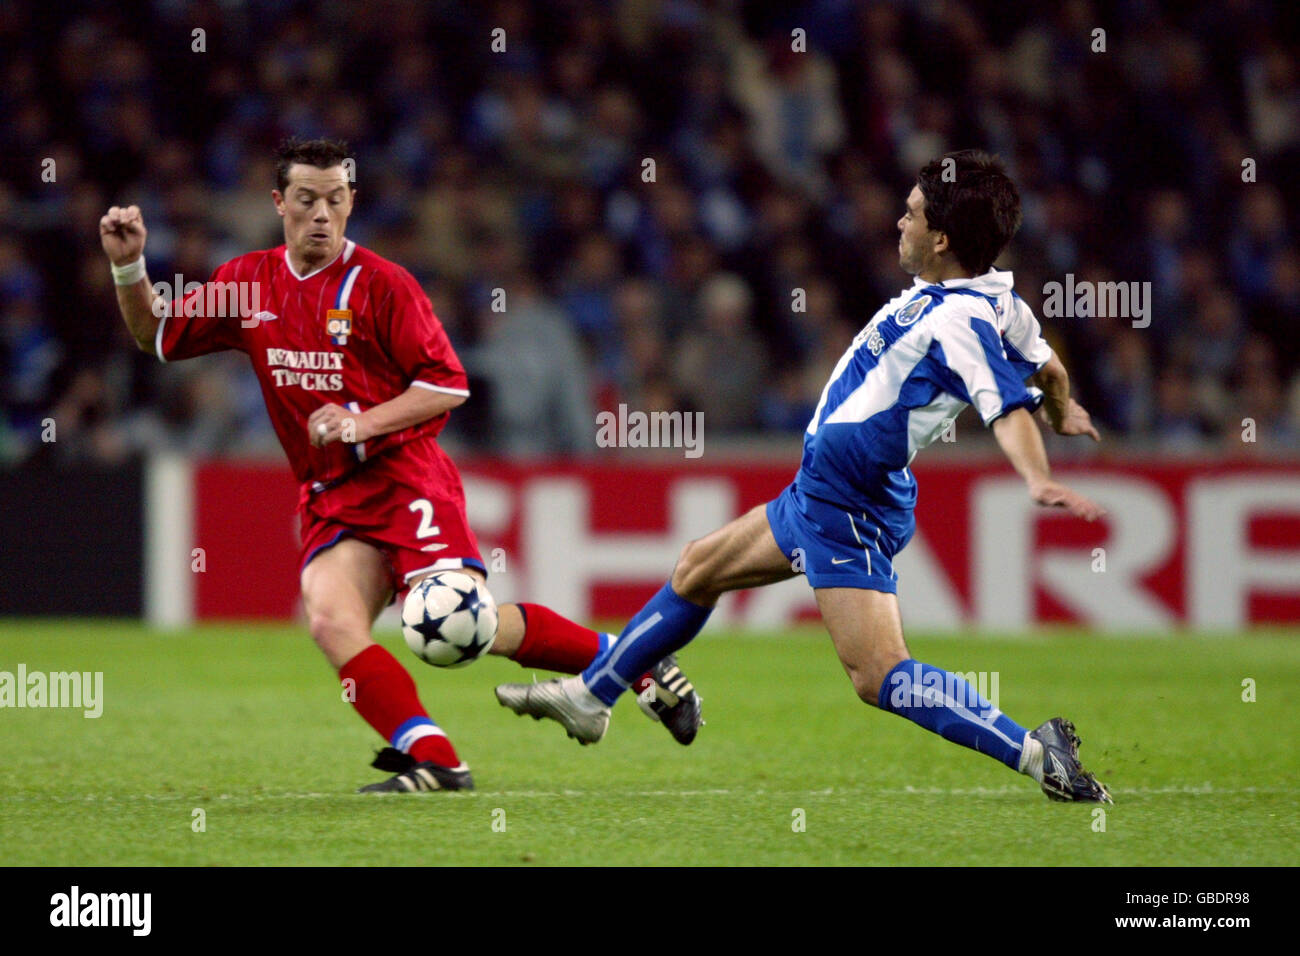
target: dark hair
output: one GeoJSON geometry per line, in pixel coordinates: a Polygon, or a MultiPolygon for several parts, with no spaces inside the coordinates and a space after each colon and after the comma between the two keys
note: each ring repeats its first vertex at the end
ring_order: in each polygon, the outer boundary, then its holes
{"type": "Polygon", "coordinates": [[[964,150],[946,154],[927,163],[918,174],[918,186],[925,199],[925,216],[928,227],[946,233],[953,253],[963,268],[976,275],[986,272],[1010,241],[1021,224],[1020,199],[1016,188],[999,159],[980,150],[964,150]]]}
{"type": "Polygon", "coordinates": [[[295,137],[290,137],[281,141],[276,151],[277,162],[275,169],[276,186],[282,194],[288,188],[288,175],[290,167],[295,164],[309,165],[321,169],[328,169],[342,164],[349,156],[350,151],[346,141],[325,139],[301,140],[295,137]]]}

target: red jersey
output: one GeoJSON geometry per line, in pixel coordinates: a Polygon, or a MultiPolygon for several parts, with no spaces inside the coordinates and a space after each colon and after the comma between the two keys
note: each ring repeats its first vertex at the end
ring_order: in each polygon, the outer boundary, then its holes
{"type": "Polygon", "coordinates": [[[456,395],[468,395],[467,377],[427,297],[407,270],[346,239],[339,257],[314,272],[299,277],[288,262],[286,246],[244,254],[218,267],[207,284],[174,302],[156,332],[155,351],[164,362],[230,349],[246,352],[259,379],[269,416],[298,481],[318,489],[351,473],[362,461],[416,439],[433,439],[447,423],[448,412],[412,427],[356,444],[335,441],[320,449],[311,445],[307,431],[307,418],[322,405],[333,403],[360,412],[396,397],[413,385],[456,395]]]}

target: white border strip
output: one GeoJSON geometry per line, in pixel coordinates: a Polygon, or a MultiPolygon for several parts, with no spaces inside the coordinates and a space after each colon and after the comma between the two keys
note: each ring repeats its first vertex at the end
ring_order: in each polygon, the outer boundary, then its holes
{"type": "Polygon", "coordinates": [[[433,572],[462,569],[466,567],[464,559],[460,558],[444,558],[437,561],[431,565],[411,571],[404,576],[404,583],[410,582],[411,578],[417,575],[433,572]]]}
{"type": "MultiPolygon", "coordinates": [[[[366,448],[364,442],[358,442],[351,446],[355,454],[359,461],[364,462],[367,458],[366,448]]],[[[362,411],[357,401],[350,401],[346,406],[348,409],[360,415],[362,411]]]]}
{"type": "Polygon", "coordinates": [[[337,309],[344,310],[349,309],[349,303],[350,295],[360,271],[362,267],[358,265],[351,268],[346,275],[339,293],[337,309]]]}
{"type": "Polygon", "coordinates": [[[194,600],[194,572],[190,569],[194,519],[193,502],[193,467],[185,457],[177,455],[152,456],[146,465],[144,506],[145,544],[144,607],[146,620],[152,627],[177,628],[189,626],[193,622],[194,600]]]}
{"type": "Polygon", "coordinates": [[[470,394],[468,389],[457,389],[435,385],[418,380],[412,380],[411,385],[434,391],[460,396],[467,396],[470,394]]]}
{"type": "Polygon", "coordinates": [[[162,346],[164,333],[164,328],[168,315],[164,314],[160,319],[155,335],[155,355],[162,363],[168,363],[164,355],[162,346]]]}

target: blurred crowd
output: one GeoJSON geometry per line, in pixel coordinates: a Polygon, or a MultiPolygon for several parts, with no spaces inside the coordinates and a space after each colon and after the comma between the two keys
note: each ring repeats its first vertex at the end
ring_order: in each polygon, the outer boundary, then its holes
{"type": "Polygon", "coordinates": [[[257,452],[275,447],[253,375],[237,354],[165,366],[135,350],[120,321],[96,223],[110,204],[142,206],[151,279],[199,281],[229,257],[283,241],[271,200],[273,147],[286,134],[346,138],[355,153],[358,200],[348,236],[408,268],[423,285],[470,372],[475,398],[452,418],[455,441],[514,456],[592,451],[597,409],[701,410],[709,437],[800,433],[839,354],[876,308],[912,281],[898,269],[896,224],[919,165],[946,150],[980,146],[1003,157],[1021,189],[1025,224],[999,266],[1015,270],[1017,291],[1042,316],[1047,282],[1151,282],[1150,326],[1101,314],[1043,317],[1048,336],[1073,371],[1077,393],[1109,435],[1156,452],[1240,451],[1249,418],[1258,450],[1300,450],[1300,245],[1300,93],[1295,5],[1269,2],[1004,4],[979,0],[742,3],[699,0],[557,0],[545,2],[159,0],[119,3],[3,4],[0,25],[0,459],[41,455],[114,462],[153,448],[209,454],[257,452]],[[506,310],[494,310],[493,289],[506,289],[506,310]]]}

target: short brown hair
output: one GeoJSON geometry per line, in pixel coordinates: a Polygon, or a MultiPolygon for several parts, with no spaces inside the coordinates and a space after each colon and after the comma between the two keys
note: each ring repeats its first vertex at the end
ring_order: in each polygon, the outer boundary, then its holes
{"type": "Polygon", "coordinates": [[[918,185],[925,199],[925,215],[928,228],[946,233],[953,253],[963,268],[975,275],[986,273],[1017,231],[1021,223],[1020,199],[1016,187],[997,158],[977,149],[949,153],[926,164],[918,175],[918,185]],[[945,167],[954,174],[945,179],[945,167]]]}
{"type": "Polygon", "coordinates": [[[289,168],[295,164],[309,165],[321,169],[328,169],[342,164],[349,157],[350,149],[345,141],[321,138],[309,140],[301,140],[295,137],[289,137],[281,141],[276,151],[277,162],[275,169],[276,185],[281,194],[287,189],[289,168]]]}

